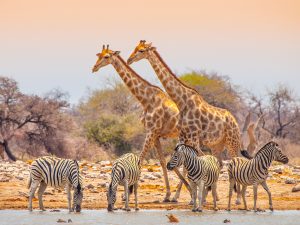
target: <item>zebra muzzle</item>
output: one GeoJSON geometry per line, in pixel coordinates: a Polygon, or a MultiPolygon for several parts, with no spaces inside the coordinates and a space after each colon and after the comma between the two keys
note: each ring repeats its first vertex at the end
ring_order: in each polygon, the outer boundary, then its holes
{"type": "Polygon", "coordinates": [[[167,169],[169,170],[173,170],[175,168],[171,166],[170,162],[168,162],[167,165],[167,169]]]}

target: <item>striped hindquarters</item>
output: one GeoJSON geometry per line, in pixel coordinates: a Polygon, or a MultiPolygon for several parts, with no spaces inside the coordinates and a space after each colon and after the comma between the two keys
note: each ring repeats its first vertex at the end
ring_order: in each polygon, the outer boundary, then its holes
{"type": "Polygon", "coordinates": [[[206,186],[210,186],[214,183],[218,181],[219,176],[220,172],[220,165],[217,158],[211,155],[207,155],[199,158],[200,163],[204,164],[203,165],[203,169],[205,174],[205,184],[206,186]]]}
{"type": "Polygon", "coordinates": [[[62,159],[54,157],[47,156],[36,159],[32,164],[30,174],[32,180],[36,180],[40,182],[44,182],[48,185],[55,187],[59,187],[63,185],[68,181],[72,186],[77,187],[79,183],[82,187],[82,178],[79,173],[79,167],[78,163],[74,160],[66,159],[62,159]]]}
{"type": "Polygon", "coordinates": [[[244,158],[238,157],[236,157],[231,160],[228,166],[228,170],[229,176],[230,178],[234,178],[238,183],[245,185],[252,185],[254,181],[253,176],[253,165],[252,160],[248,160],[244,158]]]}

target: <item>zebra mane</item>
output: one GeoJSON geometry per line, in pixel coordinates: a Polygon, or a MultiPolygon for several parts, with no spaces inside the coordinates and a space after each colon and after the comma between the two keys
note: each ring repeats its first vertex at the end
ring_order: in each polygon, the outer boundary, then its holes
{"type": "Polygon", "coordinates": [[[175,148],[174,152],[175,151],[178,151],[181,147],[185,147],[193,152],[197,155],[198,155],[198,151],[193,147],[189,145],[185,144],[178,144],[175,148]]]}
{"type": "Polygon", "coordinates": [[[265,150],[268,146],[272,144],[277,145],[279,144],[275,143],[277,142],[271,141],[267,143],[257,151],[254,157],[255,157],[265,150]]]}

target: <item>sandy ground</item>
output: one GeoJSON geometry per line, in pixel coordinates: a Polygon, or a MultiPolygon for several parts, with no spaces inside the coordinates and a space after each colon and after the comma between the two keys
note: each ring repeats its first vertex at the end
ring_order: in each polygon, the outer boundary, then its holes
{"type": "MultiPolygon", "coordinates": [[[[20,161],[16,163],[10,163],[1,161],[0,164],[0,209],[26,209],[28,202],[28,191],[27,186],[30,162],[25,163],[20,161]]],[[[164,183],[160,167],[156,164],[143,167],[138,193],[139,201],[139,207],[143,209],[188,209],[192,207],[187,204],[190,200],[188,192],[184,187],[178,203],[163,203],[165,192],[164,183]]],[[[300,210],[300,192],[291,192],[292,188],[300,181],[300,167],[278,165],[270,168],[270,177],[268,180],[268,184],[272,193],[273,205],[275,210],[300,210]]],[[[111,167],[109,162],[90,163],[83,162],[81,165],[82,174],[84,175],[84,184],[85,188],[82,209],[98,209],[107,207],[106,196],[106,191],[110,178],[110,169],[111,167]]],[[[55,189],[49,186],[44,195],[44,205],[46,209],[61,208],[67,208],[67,197],[64,189],[55,189]]],[[[218,192],[220,199],[218,202],[219,209],[226,209],[228,198],[228,175],[224,167],[218,183],[218,192]]],[[[258,199],[258,207],[262,209],[268,209],[268,198],[267,193],[259,186],[258,199]]],[[[175,193],[178,180],[174,172],[169,172],[169,176],[171,187],[172,197],[175,193]]],[[[247,199],[248,207],[252,209],[253,203],[253,198],[252,187],[248,187],[247,192],[247,199]]],[[[117,207],[122,207],[121,196],[124,187],[119,187],[118,196],[117,207]]],[[[209,193],[208,202],[204,209],[212,209],[212,197],[209,193]]],[[[38,209],[38,201],[35,197],[33,204],[34,209],[38,209]]],[[[237,206],[233,204],[231,209],[243,209],[242,205],[237,206]]],[[[134,198],[131,195],[131,205],[133,208],[134,198]]],[[[233,202],[235,201],[236,195],[234,195],[233,202]]]]}

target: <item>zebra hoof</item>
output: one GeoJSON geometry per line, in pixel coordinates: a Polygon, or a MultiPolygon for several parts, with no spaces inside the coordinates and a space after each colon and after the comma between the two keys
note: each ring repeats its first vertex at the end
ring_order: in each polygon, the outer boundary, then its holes
{"type": "Polygon", "coordinates": [[[220,208],[216,207],[215,206],[214,211],[218,211],[219,209],[220,208]]]}
{"type": "Polygon", "coordinates": [[[178,203],[178,200],[176,199],[172,199],[171,202],[176,203],[178,203]]]}
{"type": "Polygon", "coordinates": [[[197,211],[198,212],[202,212],[202,209],[198,208],[197,211]]]}
{"type": "Polygon", "coordinates": [[[131,209],[129,208],[123,208],[123,210],[129,212],[127,211],[131,211],[131,209]]]}
{"type": "Polygon", "coordinates": [[[192,209],[192,212],[197,212],[197,209],[192,209]]]}
{"type": "Polygon", "coordinates": [[[274,211],[273,207],[268,208],[271,210],[269,211],[274,211]]]}
{"type": "Polygon", "coordinates": [[[139,211],[139,208],[135,208],[135,211],[139,211]]]}

